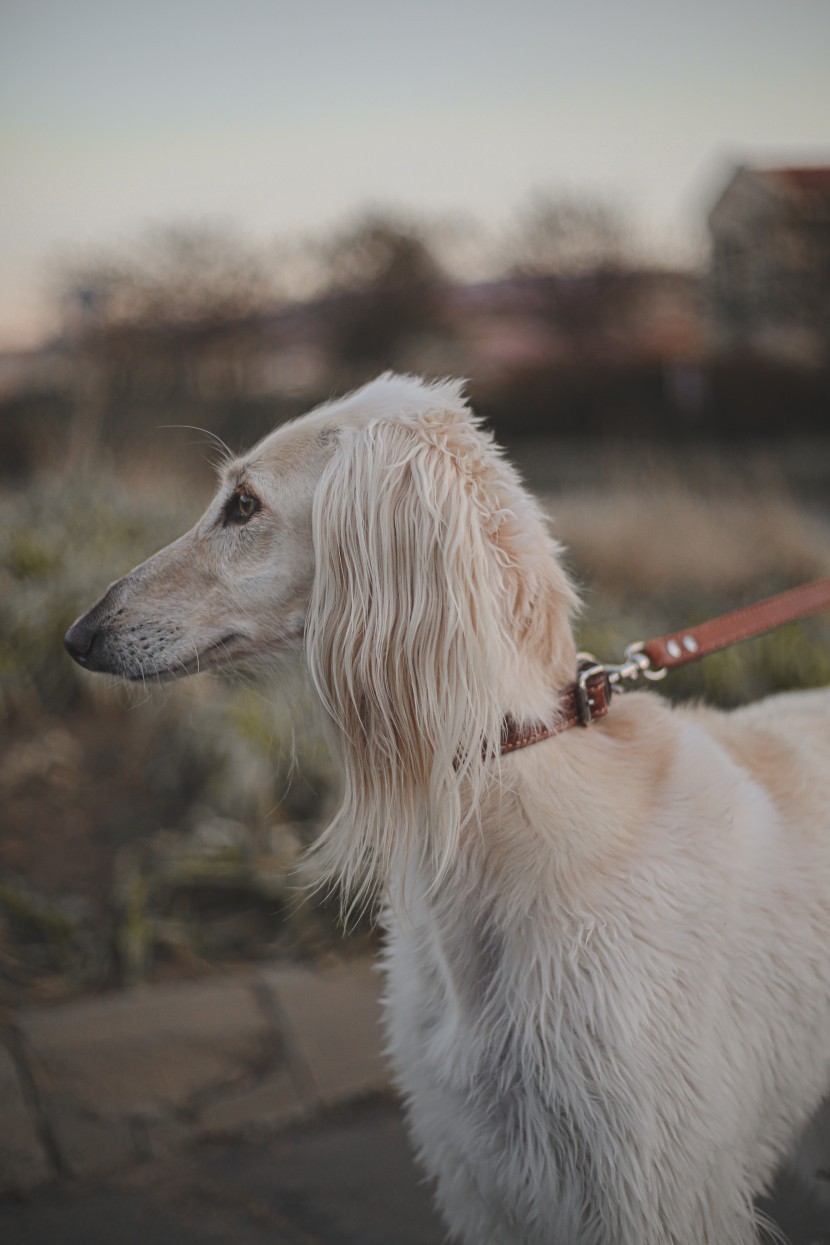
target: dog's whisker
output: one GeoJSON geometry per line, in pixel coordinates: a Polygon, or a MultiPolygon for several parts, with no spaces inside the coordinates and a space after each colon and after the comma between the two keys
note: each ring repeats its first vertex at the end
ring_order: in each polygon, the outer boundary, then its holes
{"type": "Polygon", "coordinates": [[[186,430],[198,432],[209,438],[210,442],[220,453],[219,463],[221,464],[233,461],[235,455],[224,440],[211,430],[199,426],[182,424],[159,425],[160,430],[186,430]]]}

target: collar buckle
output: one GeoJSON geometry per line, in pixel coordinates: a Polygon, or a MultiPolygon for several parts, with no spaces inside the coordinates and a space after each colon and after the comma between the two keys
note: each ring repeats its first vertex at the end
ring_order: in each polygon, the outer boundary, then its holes
{"type": "Polygon", "coordinates": [[[599,662],[589,654],[578,654],[582,662],[575,687],[576,693],[576,705],[580,723],[587,728],[595,718],[604,715],[611,700],[612,684],[608,667],[599,662]],[[598,695],[601,688],[602,694],[598,695]]]}

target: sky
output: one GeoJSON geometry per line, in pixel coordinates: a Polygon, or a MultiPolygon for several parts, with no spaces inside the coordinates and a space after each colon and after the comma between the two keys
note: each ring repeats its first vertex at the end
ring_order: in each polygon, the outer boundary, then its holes
{"type": "Polygon", "coordinates": [[[474,220],[494,231],[506,228],[534,192],[593,195],[617,204],[636,223],[646,249],[673,261],[702,255],[706,212],[734,164],[830,163],[830,4],[825,0],[571,0],[426,0],[404,6],[391,0],[0,0],[0,349],[31,345],[53,326],[49,294],[60,261],[127,243],[152,224],[229,224],[259,241],[331,227],[368,206],[474,220]]]}

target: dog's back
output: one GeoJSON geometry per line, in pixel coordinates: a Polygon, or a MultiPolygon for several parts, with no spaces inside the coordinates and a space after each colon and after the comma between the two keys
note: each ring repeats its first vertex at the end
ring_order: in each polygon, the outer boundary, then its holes
{"type": "Polygon", "coordinates": [[[708,729],[733,759],[767,792],[793,833],[815,834],[820,854],[822,839],[830,853],[830,687],[809,691],[781,694],[728,713],[699,710],[708,729]]]}

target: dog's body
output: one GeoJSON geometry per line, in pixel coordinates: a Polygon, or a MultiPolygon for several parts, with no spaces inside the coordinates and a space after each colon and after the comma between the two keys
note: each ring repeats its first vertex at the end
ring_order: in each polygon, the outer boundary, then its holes
{"type": "Polygon", "coordinates": [[[645,693],[615,704],[603,729],[571,732],[511,760],[509,778],[485,812],[485,830],[498,826],[498,848],[488,839],[471,846],[466,876],[445,901],[420,899],[410,924],[394,922],[388,958],[391,1050],[424,1162],[438,1176],[441,1208],[466,1241],[648,1245],[744,1244],[756,1239],[749,1207],[829,1085],[830,867],[826,801],[830,795],[830,697],[824,692],[772,700],[732,715],[672,711],[645,693]]]}
{"type": "Polygon", "coordinates": [[[830,692],[779,697],[731,714],[669,708],[655,697],[636,693],[616,702],[607,718],[499,760],[492,748],[505,713],[522,723],[555,718],[560,693],[574,678],[575,652],[568,618],[575,600],[540,513],[469,414],[456,388],[388,377],[275,432],[243,460],[228,464],[218,496],[195,529],[122,580],[68,633],[67,646],[84,665],[133,678],[184,673],[212,664],[301,647],[328,715],[344,778],[343,802],[319,849],[324,868],[359,899],[374,875],[386,886],[388,1042],[414,1136],[448,1225],[468,1245],[750,1245],[757,1237],[752,1204],[830,1084],[830,692]]]}

